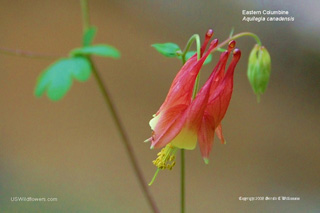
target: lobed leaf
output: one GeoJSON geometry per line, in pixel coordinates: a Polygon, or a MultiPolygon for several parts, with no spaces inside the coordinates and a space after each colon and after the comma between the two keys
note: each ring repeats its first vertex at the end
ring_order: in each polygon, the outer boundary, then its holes
{"type": "Polygon", "coordinates": [[[35,96],[39,97],[43,95],[47,90],[47,96],[53,101],[57,101],[61,99],[67,92],[71,88],[72,82],[73,77],[78,80],[83,82],[89,79],[91,71],[91,67],[89,61],[84,57],[74,57],[72,58],[67,58],[61,59],[49,66],[47,69],[42,72],[38,78],[34,92],[35,96]]]}

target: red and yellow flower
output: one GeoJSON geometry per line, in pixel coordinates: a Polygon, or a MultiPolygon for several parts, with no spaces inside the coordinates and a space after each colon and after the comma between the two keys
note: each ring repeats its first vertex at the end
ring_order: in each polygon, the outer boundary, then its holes
{"type": "Polygon", "coordinates": [[[218,44],[218,40],[214,39],[205,53],[205,50],[209,41],[213,34],[211,29],[206,34],[205,40],[201,48],[199,61],[196,54],[191,57],[183,66],[174,79],[167,96],[164,102],[149,123],[153,131],[152,137],[147,140],[151,142],[151,148],[163,148],[159,154],[157,159],[153,162],[159,169],[172,169],[175,163],[174,160],[177,149],[184,149],[191,150],[195,148],[198,140],[202,156],[205,162],[208,163],[208,159],[212,146],[215,132],[224,144],[224,138],[222,133],[221,122],[228,108],[233,89],[233,78],[234,70],[240,58],[241,54],[240,50],[236,49],[233,52],[233,57],[231,62],[226,71],[227,60],[231,52],[235,46],[235,41],[231,41],[227,50],[221,54],[220,59],[213,71],[204,85],[193,100],[193,92],[196,79],[204,62],[211,52],[214,51],[218,44]]]}

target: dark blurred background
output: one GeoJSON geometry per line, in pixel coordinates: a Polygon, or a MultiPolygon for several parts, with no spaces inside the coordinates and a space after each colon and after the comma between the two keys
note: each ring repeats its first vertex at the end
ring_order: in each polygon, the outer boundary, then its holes
{"type": "MultiPolygon", "coordinates": [[[[316,0],[301,1],[297,0],[284,1],[248,0],[239,1],[147,0],[107,1],[89,1],[91,23],[99,28],[95,43],[107,43],[118,48],[122,54],[121,60],[93,58],[111,93],[133,145],[146,179],[150,181],[156,169],[152,162],[159,150],[149,150],[149,145],[142,142],[152,134],[148,123],[163,101],[173,78],[181,66],[180,60],[165,58],[149,46],[154,43],[174,42],[183,47],[192,34],[197,33],[203,37],[208,28],[214,28],[215,37],[223,41],[234,26],[235,32],[250,31],[258,34],[272,56],[272,73],[268,89],[258,104],[246,77],[248,55],[255,42],[251,37],[238,38],[236,46],[242,50],[242,57],[236,69],[233,98],[223,123],[227,145],[221,145],[217,139],[210,157],[210,165],[204,165],[199,149],[186,152],[186,190],[187,212],[320,212],[320,160],[319,65],[320,2],[316,0]],[[295,18],[295,22],[243,22],[241,12],[243,10],[287,10],[295,18]],[[300,197],[301,201],[263,201],[247,202],[239,201],[239,196],[289,196],[300,197]]],[[[75,82],[65,98],[58,102],[50,102],[47,97],[35,98],[33,92],[37,77],[54,59],[33,59],[0,54],[0,212],[150,212],[103,99],[93,78],[85,83],[75,82]],[[11,202],[11,197],[57,197],[59,202],[11,202]]],[[[67,54],[69,50],[81,45],[82,21],[79,1],[39,1],[0,1],[0,47],[27,50],[42,53],[67,54]]],[[[150,188],[162,212],[179,212],[179,159],[174,170],[161,172],[156,181],[150,188]]],[[[202,84],[214,66],[212,62],[202,70],[202,84]]]]}

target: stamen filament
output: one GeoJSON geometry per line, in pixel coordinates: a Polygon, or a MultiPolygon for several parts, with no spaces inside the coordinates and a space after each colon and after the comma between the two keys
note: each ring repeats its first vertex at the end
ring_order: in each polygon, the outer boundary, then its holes
{"type": "Polygon", "coordinates": [[[151,186],[155,180],[155,179],[157,176],[160,170],[160,168],[157,168],[157,169],[151,181],[148,185],[151,186]]]}

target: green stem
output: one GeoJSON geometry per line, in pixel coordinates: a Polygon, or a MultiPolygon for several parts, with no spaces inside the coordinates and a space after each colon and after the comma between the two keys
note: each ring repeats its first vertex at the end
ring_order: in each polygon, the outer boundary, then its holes
{"type": "Polygon", "coordinates": [[[93,74],[96,80],[100,90],[103,96],[109,110],[113,120],[120,135],[122,141],[125,147],[126,152],[129,157],[131,164],[138,179],[143,192],[146,198],[152,209],[155,213],[159,212],[159,211],[153,198],[146,183],[146,181],[142,173],[142,171],[137,162],[138,162],[126,132],[118,114],[113,103],[113,102],[110,97],[110,93],[107,88],[104,84],[91,58],[88,58],[91,64],[93,74]]]}
{"type": "MultiPolygon", "coordinates": [[[[88,59],[91,65],[93,74],[95,78],[109,110],[113,120],[119,133],[124,146],[128,156],[137,178],[139,180],[140,186],[149,204],[153,211],[153,212],[158,213],[159,211],[146,183],[146,182],[141,169],[139,165],[128,136],[123,125],[114,105],[111,99],[110,94],[106,86],[103,82],[101,77],[92,60],[89,56],[88,59]]],[[[88,4],[87,0],[81,0],[81,4],[83,17],[83,23],[84,33],[90,26],[88,8],[88,4]]]]}
{"type": "Polygon", "coordinates": [[[191,46],[194,41],[196,41],[197,48],[198,58],[199,60],[200,56],[200,36],[197,34],[193,34],[195,35],[192,35],[188,41],[186,46],[184,50],[181,55],[182,59],[183,66],[186,62],[186,58],[185,58],[187,53],[191,46]]]}
{"type": "Polygon", "coordinates": [[[32,58],[47,59],[52,59],[60,57],[67,57],[64,55],[59,55],[44,53],[38,53],[27,51],[15,49],[11,49],[2,47],[0,47],[0,53],[2,54],[16,56],[32,58]]]}
{"type": "Polygon", "coordinates": [[[90,26],[90,21],[89,12],[88,1],[86,0],[81,0],[82,17],[83,29],[84,33],[90,26]]]}
{"type": "Polygon", "coordinates": [[[180,182],[181,186],[180,184],[181,189],[180,193],[181,201],[180,200],[181,204],[181,213],[184,213],[185,211],[185,150],[183,149],[181,149],[181,180],[180,182]]]}
{"type": "MultiPolygon", "coordinates": [[[[181,149],[181,166],[180,173],[181,171],[180,179],[181,177],[180,184],[180,205],[181,213],[184,213],[185,211],[185,150],[183,149],[181,149]]],[[[199,61],[200,57],[200,38],[198,34],[194,34],[194,35],[190,37],[184,50],[181,55],[183,66],[186,62],[186,54],[190,48],[193,42],[196,41],[197,53],[197,58],[199,61]]],[[[193,90],[192,100],[193,99],[194,99],[197,93],[199,84],[200,74],[200,72],[197,76],[193,90]]]]}
{"type": "Polygon", "coordinates": [[[232,40],[238,39],[238,38],[246,36],[250,36],[254,38],[259,46],[262,46],[262,44],[260,39],[256,34],[248,32],[241,32],[243,33],[239,33],[229,38],[218,45],[215,49],[216,50],[211,51],[213,52],[218,49],[222,47],[227,44],[232,40]]]}

